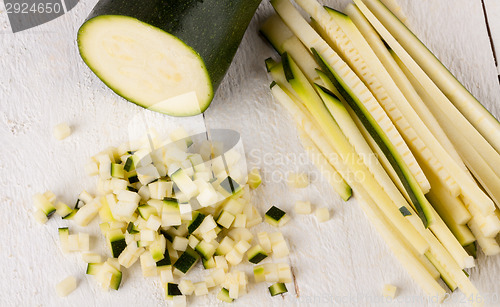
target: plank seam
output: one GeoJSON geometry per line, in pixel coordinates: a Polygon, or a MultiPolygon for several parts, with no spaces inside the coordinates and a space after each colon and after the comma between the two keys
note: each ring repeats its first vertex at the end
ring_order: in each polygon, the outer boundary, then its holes
{"type": "MultiPolygon", "coordinates": [[[[495,46],[492,36],[487,13],[486,8],[484,1],[485,0],[481,0],[482,8],[486,26],[488,37],[490,42],[490,46],[492,51],[495,65],[497,69],[498,72],[499,70],[498,63],[495,46]]],[[[497,74],[499,83],[500,83],[500,75],[497,74]]]]}

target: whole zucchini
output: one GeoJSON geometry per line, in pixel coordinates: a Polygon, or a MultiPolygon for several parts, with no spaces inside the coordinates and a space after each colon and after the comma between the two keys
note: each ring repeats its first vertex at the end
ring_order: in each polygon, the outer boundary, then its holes
{"type": "Polygon", "coordinates": [[[143,107],[174,116],[189,116],[202,113],[209,105],[217,88],[229,67],[246,29],[261,0],[101,0],[96,5],[86,21],[79,30],[77,39],[80,53],[84,61],[101,80],[120,96],[143,107]]]}

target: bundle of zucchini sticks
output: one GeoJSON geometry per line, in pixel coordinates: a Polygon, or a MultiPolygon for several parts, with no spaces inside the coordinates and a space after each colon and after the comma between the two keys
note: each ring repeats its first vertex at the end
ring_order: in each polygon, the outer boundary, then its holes
{"type": "Polygon", "coordinates": [[[270,0],[276,12],[262,25],[261,32],[281,56],[281,61],[266,60],[267,69],[272,79],[271,91],[276,100],[284,106],[295,119],[304,147],[315,156],[314,162],[324,171],[341,180],[329,180],[342,197],[352,188],[365,214],[400,262],[427,295],[444,299],[447,291],[437,281],[440,277],[451,290],[460,289],[471,302],[479,304],[482,298],[464,270],[475,266],[476,246],[480,247],[485,255],[500,254],[496,237],[500,230],[500,124],[453,76],[401,21],[378,0],[356,0],[345,8],[345,14],[322,5],[315,0],[294,0],[311,17],[309,23],[289,0],[270,0]]]}

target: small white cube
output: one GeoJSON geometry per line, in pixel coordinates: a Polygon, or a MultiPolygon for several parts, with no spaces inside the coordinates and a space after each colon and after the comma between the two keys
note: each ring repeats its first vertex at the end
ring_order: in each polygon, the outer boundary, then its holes
{"type": "Polygon", "coordinates": [[[207,288],[212,288],[216,286],[216,284],[212,276],[210,275],[209,275],[205,277],[204,280],[207,286],[207,288]]]}
{"type": "Polygon", "coordinates": [[[194,292],[196,296],[208,295],[208,288],[206,283],[204,282],[199,282],[194,284],[194,292]]]}
{"type": "Polygon", "coordinates": [[[295,204],[295,212],[298,214],[310,214],[311,212],[311,203],[308,201],[297,201],[295,204]]]}
{"type": "Polygon", "coordinates": [[[154,215],[150,215],[150,216],[147,221],[146,226],[148,229],[152,230],[157,231],[161,225],[161,220],[158,216],[154,215]]]}
{"type": "Polygon", "coordinates": [[[182,295],[177,295],[172,297],[173,302],[173,306],[176,307],[186,307],[187,305],[186,296],[182,295]]]}
{"type": "Polygon", "coordinates": [[[83,253],[82,256],[82,260],[87,263],[98,263],[102,262],[102,258],[101,255],[94,253],[83,253]]]}
{"type": "Polygon", "coordinates": [[[53,128],[53,133],[54,137],[58,140],[62,140],[69,136],[71,134],[71,130],[70,126],[66,123],[60,123],[53,128]]]}
{"type": "Polygon", "coordinates": [[[89,176],[94,176],[99,174],[99,171],[97,163],[94,161],[89,161],[84,167],[85,173],[89,176]]]}
{"type": "Polygon", "coordinates": [[[157,232],[149,229],[142,229],[140,232],[141,241],[150,241],[150,242],[155,240],[157,235],[157,232]]]}
{"type": "Polygon", "coordinates": [[[179,251],[185,251],[188,245],[189,241],[187,238],[183,237],[176,236],[173,241],[172,243],[172,247],[176,250],[179,251]]]}
{"type": "Polygon", "coordinates": [[[389,284],[385,284],[383,289],[383,293],[382,293],[384,297],[394,299],[396,295],[397,289],[397,287],[393,285],[389,284]]]}
{"type": "Polygon", "coordinates": [[[179,289],[182,293],[184,295],[191,295],[195,289],[195,287],[192,281],[191,280],[183,279],[179,284],[179,289]]]}
{"type": "Polygon", "coordinates": [[[78,243],[79,251],[89,251],[90,249],[90,235],[87,233],[78,233],[78,243]]]}
{"type": "Polygon", "coordinates": [[[76,289],[77,285],[77,281],[75,277],[71,276],[70,276],[65,279],[56,285],[56,292],[58,296],[63,297],[67,296],[68,295],[76,289]]]}
{"type": "Polygon", "coordinates": [[[330,218],[330,213],[328,209],[329,208],[324,207],[316,209],[315,213],[316,219],[317,217],[318,222],[325,222],[329,220],[330,218]]]}
{"type": "Polygon", "coordinates": [[[235,217],[235,219],[232,226],[236,228],[245,228],[246,226],[247,216],[244,214],[237,214],[235,217]]]}
{"type": "Polygon", "coordinates": [[[240,240],[234,247],[234,249],[238,251],[239,253],[244,254],[249,248],[250,250],[251,244],[244,240],[240,240]]]}
{"type": "Polygon", "coordinates": [[[45,224],[48,220],[47,216],[40,209],[36,209],[38,210],[35,210],[34,215],[35,220],[41,224],[45,224]]]}
{"type": "Polygon", "coordinates": [[[200,241],[196,236],[192,235],[190,235],[188,240],[188,244],[191,248],[195,249],[195,248],[198,244],[200,241]]]}
{"type": "Polygon", "coordinates": [[[165,283],[174,282],[174,278],[173,273],[171,268],[167,268],[169,269],[164,269],[158,270],[160,274],[160,279],[162,283],[165,283]]]}

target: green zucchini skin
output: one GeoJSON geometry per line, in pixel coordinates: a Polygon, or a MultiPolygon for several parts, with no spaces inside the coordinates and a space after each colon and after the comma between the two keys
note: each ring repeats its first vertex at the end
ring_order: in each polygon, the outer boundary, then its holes
{"type": "Polygon", "coordinates": [[[160,29],[177,37],[199,54],[204,61],[213,86],[213,93],[217,89],[229,67],[251,19],[262,0],[133,0],[100,0],[90,14],[86,22],[93,18],[104,15],[118,15],[131,17],[160,29]]]}

